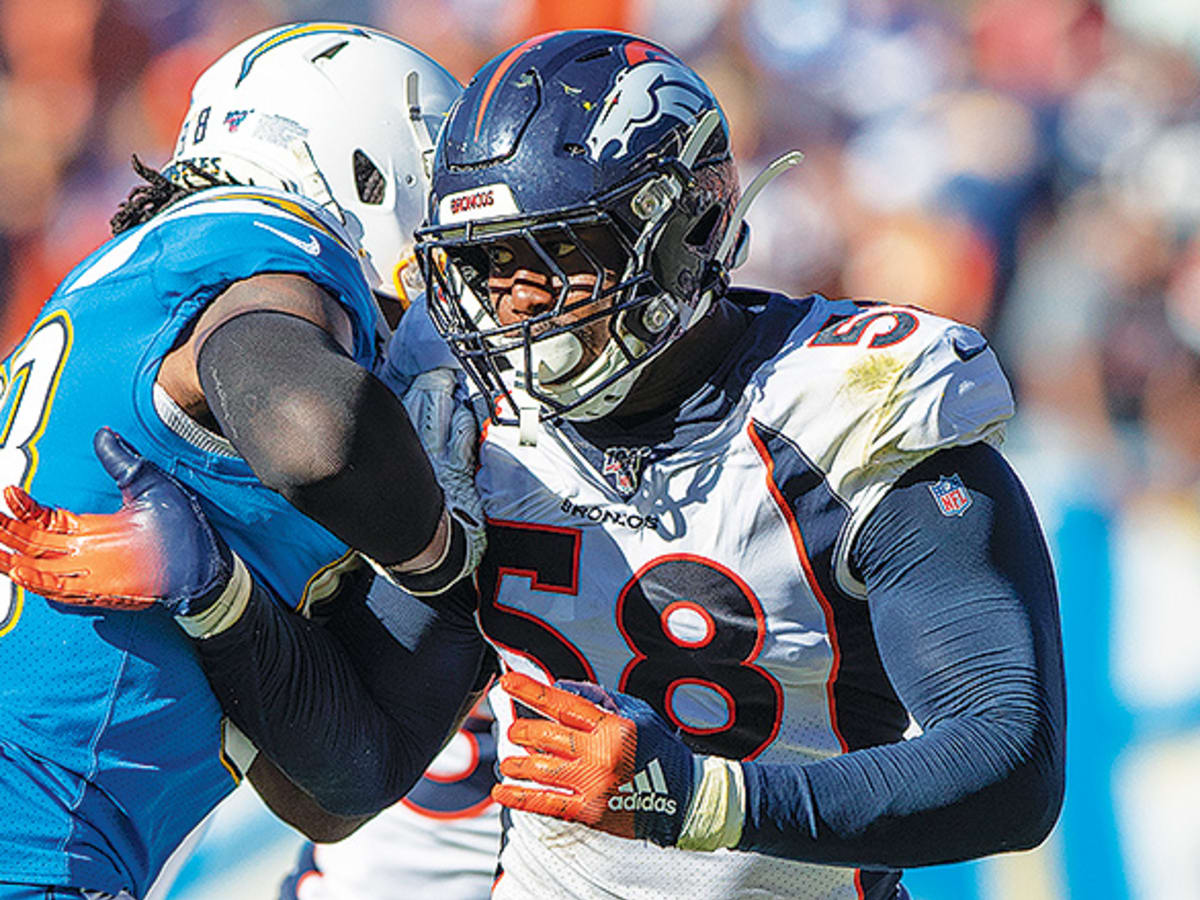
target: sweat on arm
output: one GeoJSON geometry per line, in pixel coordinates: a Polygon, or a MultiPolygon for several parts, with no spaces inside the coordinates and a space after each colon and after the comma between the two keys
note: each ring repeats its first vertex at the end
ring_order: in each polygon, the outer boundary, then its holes
{"type": "Polygon", "coordinates": [[[272,310],[254,310],[227,319],[205,335],[197,353],[199,377],[207,404],[221,429],[262,482],[350,546],[388,567],[414,558],[431,543],[443,513],[443,496],[428,460],[398,398],[371,373],[353,361],[330,332],[299,316],[272,310]]]}
{"type": "Polygon", "coordinates": [[[852,547],[851,563],[866,585],[873,630],[883,667],[897,695],[923,730],[912,740],[867,748],[799,767],[744,762],[747,796],[745,824],[739,848],[821,863],[896,868],[950,862],[1001,851],[1031,848],[1047,837],[1061,806],[1064,785],[1065,693],[1057,599],[1049,555],[1032,506],[1015,474],[996,451],[983,443],[938,452],[903,475],[866,520],[852,547]],[[941,476],[958,473],[973,502],[962,516],[944,516],[929,491],[941,476]]]}

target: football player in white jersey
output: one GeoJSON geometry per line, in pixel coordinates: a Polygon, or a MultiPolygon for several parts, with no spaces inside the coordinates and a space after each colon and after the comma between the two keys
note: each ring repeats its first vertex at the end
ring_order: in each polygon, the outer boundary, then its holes
{"type": "Polygon", "coordinates": [[[1041,532],[1026,495],[995,447],[1013,407],[1009,387],[986,340],[971,328],[905,306],[785,296],[727,286],[747,237],[741,220],[754,193],[796,157],[781,157],[740,198],[724,116],[702,79],[664,48],[625,34],[582,30],[533,38],[498,56],[475,75],[444,125],[435,159],[429,223],[421,234],[433,320],[477,384],[486,416],[477,480],[489,526],[489,550],[477,574],[482,628],[508,670],[491,699],[500,727],[502,784],[493,794],[511,809],[494,897],[889,898],[901,895],[899,869],[1037,845],[1056,820],[1063,787],[1064,694],[1054,580],[1041,532]],[[910,713],[924,733],[902,742],[910,713]]]}
{"type": "MultiPolygon", "coordinates": [[[[902,869],[1037,845],[1056,821],[1063,789],[1064,693],[1054,579],[1036,516],[1017,479],[995,448],[1013,401],[990,347],[976,331],[912,308],[729,288],[728,275],[746,246],[742,218],[752,196],[795,157],[783,157],[739,196],[724,118],[706,85],[666,49],[630,35],[590,30],[533,37],[485,65],[453,108],[437,142],[429,222],[421,242],[434,321],[476,383],[485,417],[476,478],[488,520],[489,550],[477,574],[480,624],[507,670],[491,700],[500,725],[503,784],[493,794],[510,808],[494,897],[899,899],[902,869]],[[922,733],[902,740],[910,715],[922,733]]],[[[317,722],[362,713],[357,703],[330,704],[322,685],[303,673],[317,722]]],[[[364,752],[354,762],[367,778],[379,763],[364,752]]]]}

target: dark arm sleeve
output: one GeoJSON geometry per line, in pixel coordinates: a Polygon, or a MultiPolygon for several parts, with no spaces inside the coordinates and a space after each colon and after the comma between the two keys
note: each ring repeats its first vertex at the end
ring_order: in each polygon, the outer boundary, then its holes
{"type": "Polygon", "coordinates": [[[282,494],[290,503],[351,546],[387,566],[411,559],[430,543],[442,513],[443,498],[432,469],[399,399],[372,374],[354,362],[327,331],[306,320],[283,312],[254,310],[231,318],[206,337],[197,356],[200,381],[209,406],[220,427],[264,484],[282,494]]]}
{"type": "Polygon", "coordinates": [[[375,578],[368,593],[360,589],[329,604],[329,618],[321,625],[283,609],[263,596],[259,587],[243,615],[229,630],[196,643],[205,673],[226,714],[273,763],[331,814],[353,816],[377,812],[407,793],[458,723],[466,697],[478,687],[485,646],[473,622],[474,596],[471,584],[460,585],[438,598],[438,609],[430,608],[381,578],[375,578]]]}
{"type": "Polygon", "coordinates": [[[924,732],[913,740],[859,750],[801,767],[744,763],[747,785],[747,819],[740,848],[816,862],[890,868],[949,862],[1038,845],[1049,833],[1061,806],[1064,781],[1065,692],[1056,593],[1048,553],[1030,501],[1012,470],[992,447],[979,444],[938,452],[903,476],[868,517],[852,549],[851,563],[867,585],[873,631],[883,665],[895,691],[924,732]],[[941,476],[959,474],[973,502],[961,516],[943,516],[929,489],[941,476]]]}

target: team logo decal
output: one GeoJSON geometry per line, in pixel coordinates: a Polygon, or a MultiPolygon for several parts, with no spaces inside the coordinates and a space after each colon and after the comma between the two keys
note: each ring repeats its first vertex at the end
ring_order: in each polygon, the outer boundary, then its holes
{"type": "Polygon", "coordinates": [[[651,450],[646,447],[627,448],[623,447],[609,447],[605,451],[602,467],[602,474],[607,477],[619,493],[624,497],[628,498],[636,492],[640,484],[641,473],[644,462],[651,450]]]}
{"type": "Polygon", "coordinates": [[[495,183],[447,195],[439,201],[438,222],[443,224],[516,214],[520,211],[510,188],[505,183],[495,183]]]}
{"type": "Polygon", "coordinates": [[[954,474],[950,476],[941,476],[935,484],[928,487],[938,505],[939,511],[946,516],[962,516],[973,502],[972,498],[958,475],[954,474]]]}
{"type": "Polygon", "coordinates": [[[688,124],[694,124],[705,107],[707,92],[702,83],[681,66],[649,57],[620,72],[601,104],[600,110],[585,139],[591,159],[599,161],[613,144],[617,145],[610,158],[616,159],[628,153],[630,143],[638,131],[654,124],[664,116],[670,116],[688,124]]]}
{"type": "Polygon", "coordinates": [[[228,131],[232,133],[237,131],[247,117],[254,110],[231,110],[225,116],[223,121],[226,126],[228,131]]]}
{"type": "Polygon", "coordinates": [[[283,43],[310,35],[321,34],[351,34],[369,38],[375,33],[354,25],[331,22],[327,23],[321,22],[288,27],[268,37],[249,50],[243,61],[235,86],[239,84],[248,74],[255,62],[266,52],[283,43]]]}

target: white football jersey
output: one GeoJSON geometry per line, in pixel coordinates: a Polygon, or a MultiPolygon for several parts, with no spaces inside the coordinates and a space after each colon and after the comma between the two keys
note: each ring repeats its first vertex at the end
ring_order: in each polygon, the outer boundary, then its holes
{"type": "MultiPolygon", "coordinates": [[[[479,571],[482,628],[508,667],[544,680],[583,679],[639,696],[659,711],[697,752],[770,763],[801,763],[900,738],[909,719],[886,680],[872,637],[863,588],[847,562],[854,533],[899,474],[942,447],[997,440],[1013,408],[1010,389],[986,340],[970,328],[912,308],[736,291],[731,296],[748,312],[749,328],[703,392],[673,414],[621,434],[606,422],[542,424],[534,446],[520,444],[517,428],[488,423],[481,444],[478,484],[490,525],[488,554],[479,571]]],[[[494,897],[683,898],[794,897],[831,900],[892,894],[897,875],[815,865],[741,852],[702,853],[664,849],[541,816],[513,812],[494,897]]],[[[515,706],[497,687],[490,698],[498,721],[500,757],[523,752],[505,739],[515,706]]]]}

